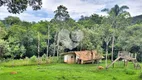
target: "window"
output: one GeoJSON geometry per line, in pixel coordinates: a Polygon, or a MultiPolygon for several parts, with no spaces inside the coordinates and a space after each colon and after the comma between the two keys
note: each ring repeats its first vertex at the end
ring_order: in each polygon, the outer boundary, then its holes
{"type": "Polygon", "coordinates": [[[73,58],[73,56],[70,57],[73,58]]]}

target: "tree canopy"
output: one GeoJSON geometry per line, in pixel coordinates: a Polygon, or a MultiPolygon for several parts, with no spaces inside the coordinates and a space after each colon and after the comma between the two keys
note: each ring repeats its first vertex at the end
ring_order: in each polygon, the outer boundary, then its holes
{"type": "Polygon", "coordinates": [[[8,12],[16,14],[19,13],[21,13],[26,10],[28,6],[30,6],[34,9],[32,10],[36,10],[41,9],[42,5],[42,0],[0,0],[0,7],[3,6],[7,6],[7,8],[8,12]]]}
{"type": "MultiPolygon", "coordinates": [[[[118,51],[125,50],[129,51],[133,53],[138,53],[138,58],[137,56],[138,61],[142,61],[142,39],[141,35],[142,27],[142,23],[132,23],[131,20],[132,18],[129,13],[124,10],[129,8],[126,6],[122,6],[120,7],[117,5],[110,9],[105,9],[102,11],[107,11],[108,15],[106,16],[101,16],[97,14],[93,14],[89,16],[81,16],[79,20],[77,21],[71,18],[68,12],[66,7],[62,5],[61,5],[57,7],[57,10],[55,10],[55,14],[54,18],[50,21],[42,21],[42,20],[38,22],[29,22],[20,20],[20,18],[11,16],[4,18],[4,20],[0,20],[0,57],[3,58],[13,58],[17,59],[21,58],[30,57],[34,55],[39,56],[39,57],[48,52],[47,56],[59,56],[59,54],[65,51],[70,51],[91,50],[96,50],[100,53],[105,54],[110,54],[112,51],[112,47],[113,49],[113,57],[116,58],[118,51]]],[[[37,1],[41,1],[39,0],[34,0],[37,1]]],[[[3,1],[4,3],[4,0],[0,0],[3,1]]],[[[18,0],[21,1],[23,0],[18,0]]]]}

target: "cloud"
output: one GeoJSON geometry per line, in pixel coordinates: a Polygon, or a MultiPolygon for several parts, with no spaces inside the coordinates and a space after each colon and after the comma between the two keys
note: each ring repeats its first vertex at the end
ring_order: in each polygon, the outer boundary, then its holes
{"type": "Polygon", "coordinates": [[[66,6],[68,9],[69,13],[72,18],[76,19],[80,17],[82,15],[88,16],[98,11],[99,10],[103,9],[104,7],[105,9],[105,5],[103,4],[97,4],[82,0],[43,0],[43,8],[50,12],[54,12],[57,8],[57,6],[62,5],[66,6]]]}
{"type": "Polygon", "coordinates": [[[142,6],[142,0],[125,0],[124,2],[119,5],[127,5],[129,8],[129,10],[128,10],[132,16],[134,16],[142,14],[142,8],[141,10],[142,6]]]}
{"type": "Polygon", "coordinates": [[[31,8],[28,8],[27,11],[24,12],[20,14],[12,14],[12,13],[10,13],[7,11],[7,8],[3,6],[1,7],[0,7],[0,19],[2,19],[3,20],[5,17],[8,17],[8,16],[16,16],[16,17],[19,17],[22,20],[31,22],[34,21],[37,22],[41,20],[47,20],[50,21],[51,19],[50,17],[47,16],[45,16],[46,13],[45,12],[42,12],[42,10],[39,11],[33,11],[31,8]],[[40,12],[41,11],[41,12],[40,12]]]}
{"type": "Polygon", "coordinates": [[[142,14],[142,8],[141,10],[142,4],[141,5],[142,1],[142,0],[116,0],[118,1],[114,0],[42,0],[43,2],[42,9],[37,11],[33,11],[32,8],[28,7],[27,11],[24,12],[20,14],[12,14],[8,12],[6,7],[0,7],[0,19],[3,19],[8,16],[16,16],[20,18],[22,20],[31,21],[29,22],[33,21],[37,21],[35,22],[42,20],[48,20],[48,21],[52,19],[54,16],[54,12],[57,8],[57,6],[62,5],[66,6],[68,9],[69,13],[71,17],[72,18],[76,20],[78,20],[79,19],[81,15],[87,16],[91,16],[90,15],[95,13],[101,15],[105,15],[107,14],[100,11],[104,8],[111,8],[116,4],[121,5],[119,6],[126,5],[131,9],[128,10],[132,16],[134,16],[142,14]]]}

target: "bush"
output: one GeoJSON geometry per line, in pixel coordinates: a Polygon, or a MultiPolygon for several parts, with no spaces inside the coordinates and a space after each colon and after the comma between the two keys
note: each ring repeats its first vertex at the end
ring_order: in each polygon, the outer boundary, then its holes
{"type": "Polygon", "coordinates": [[[37,58],[34,54],[30,59],[31,62],[36,62],[37,60],[37,58]]]}
{"type": "Polygon", "coordinates": [[[26,56],[24,60],[27,61],[30,59],[27,57],[26,56]]]}
{"type": "Polygon", "coordinates": [[[38,64],[42,64],[42,59],[40,58],[37,59],[38,64]]]}
{"type": "Polygon", "coordinates": [[[42,61],[46,61],[46,54],[43,54],[42,57],[42,61]]]}
{"type": "Polygon", "coordinates": [[[49,59],[46,59],[46,63],[48,64],[51,63],[51,59],[47,58],[49,59]]]}
{"type": "Polygon", "coordinates": [[[140,79],[142,79],[142,71],[139,76],[140,79]]]}
{"type": "Polygon", "coordinates": [[[119,80],[115,77],[113,77],[112,80],[119,80]]]}
{"type": "Polygon", "coordinates": [[[136,74],[135,71],[126,69],[127,70],[124,70],[125,73],[129,75],[133,75],[136,74]]]}

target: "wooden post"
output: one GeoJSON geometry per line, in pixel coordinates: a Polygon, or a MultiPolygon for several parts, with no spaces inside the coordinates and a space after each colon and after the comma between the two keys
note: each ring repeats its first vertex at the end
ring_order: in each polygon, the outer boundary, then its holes
{"type": "Polygon", "coordinates": [[[107,70],[110,66],[111,66],[118,60],[121,58],[119,56],[118,58],[114,60],[111,64],[106,67],[107,70]]]}
{"type": "Polygon", "coordinates": [[[124,61],[124,68],[125,66],[125,59],[124,61]]]}
{"type": "Polygon", "coordinates": [[[133,54],[132,53],[130,57],[133,58],[133,54]]]}
{"type": "Polygon", "coordinates": [[[128,61],[126,61],[125,64],[126,68],[128,64],[128,61]]]}
{"type": "Polygon", "coordinates": [[[92,65],[94,62],[94,58],[93,60],[94,55],[92,49],[91,51],[91,55],[92,65]]]}
{"type": "Polygon", "coordinates": [[[135,52],[135,60],[137,58],[137,54],[135,52]]]}
{"type": "Polygon", "coordinates": [[[107,62],[108,58],[108,46],[109,42],[107,42],[106,45],[106,61],[105,59],[106,68],[108,66],[107,62]]]}
{"type": "Polygon", "coordinates": [[[94,60],[92,60],[92,64],[94,64],[94,60]]]}
{"type": "Polygon", "coordinates": [[[85,61],[81,60],[81,64],[83,64],[83,62],[85,61]]]}
{"type": "Polygon", "coordinates": [[[131,58],[130,53],[130,51],[128,56],[130,56],[131,58]]]}

